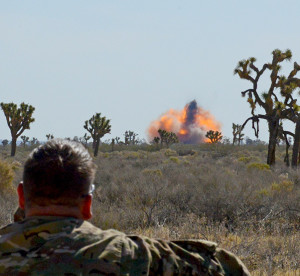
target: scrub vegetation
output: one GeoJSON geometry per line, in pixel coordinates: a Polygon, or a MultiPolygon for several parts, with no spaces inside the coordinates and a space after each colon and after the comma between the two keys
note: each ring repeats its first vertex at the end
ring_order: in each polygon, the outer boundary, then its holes
{"type": "MultiPolygon", "coordinates": [[[[286,153],[284,146],[279,146],[276,152],[276,165],[271,167],[265,163],[265,157],[268,151],[267,145],[247,145],[235,146],[227,144],[173,145],[169,148],[160,149],[157,145],[114,145],[114,152],[110,144],[102,144],[99,148],[99,153],[94,159],[98,167],[95,181],[96,189],[94,195],[93,216],[92,223],[103,229],[113,228],[129,233],[135,233],[163,239],[205,239],[215,241],[221,246],[237,254],[245,263],[253,275],[300,275],[300,172],[286,166],[283,160],[286,153]]],[[[0,221],[2,226],[12,221],[13,214],[17,206],[17,199],[14,189],[22,176],[22,165],[33,146],[20,146],[14,158],[10,157],[10,145],[0,147],[0,177],[1,181],[0,200],[0,221]]],[[[94,149],[89,148],[92,155],[94,149]]]]}

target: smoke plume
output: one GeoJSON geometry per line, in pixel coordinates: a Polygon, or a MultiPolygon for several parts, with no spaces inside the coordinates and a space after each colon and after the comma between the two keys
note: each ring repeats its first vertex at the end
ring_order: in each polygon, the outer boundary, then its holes
{"type": "Polygon", "coordinates": [[[193,100],[185,106],[183,110],[179,111],[177,110],[171,109],[163,114],[156,120],[151,123],[148,129],[148,134],[151,141],[155,136],[159,136],[158,129],[175,132],[181,142],[187,144],[195,144],[207,141],[205,135],[208,130],[220,131],[221,127],[221,124],[215,120],[213,116],[210,112],[205,110],[198,106],[196,100],[193,100]]]}

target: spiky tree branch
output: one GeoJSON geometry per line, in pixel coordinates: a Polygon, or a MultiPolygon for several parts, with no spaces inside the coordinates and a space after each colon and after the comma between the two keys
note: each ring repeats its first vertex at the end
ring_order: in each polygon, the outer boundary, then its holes
{"type": "Polygon", "coordinates": [[[294,77],[300,69],[300,67],[295,61],[294,68],[287,77],[278,75],[281,68],[281,63],[286,60],[287,61],[291,60],[292,54],[290,50],[282,51],[275,49],[272,53],[273,58],[271,63],[265,63],[260,70],[255,65],[256,58],[248,58],[250,59],[240,61],[234,71],[234,74],[238,74],[240,78],[248,80],[251,82],[252,86],[251,88],[241,92],[243,97],[247,96],[247,100],[250,104],[252,116],[245,121],[243,128],[250,119],[256,136],[258,138],[259,128],[259,118],[266,119],[268,123],[269,131],[269,137],[268,156],[267,163],[271,165],[275,164],[275,151],[277,138],[280,130],[280,122],[285,119],[291,120],[296,123],[298,115],[298,107],[295,100],[292,95],[293,91],[300,86],[300,79],[294,77]],[[267,69],[271,71],[270,78],[270,86],[267,92],[263,93],[260,97],[258,90],[258,83],[261,77],[267,69]],[[257,104],[264,109],[265,114],[255,114],[255,111],[257,104]],[[279,98],[276,89],[280,90],[280,95],[282,98],[282,102],[279,98]]]}

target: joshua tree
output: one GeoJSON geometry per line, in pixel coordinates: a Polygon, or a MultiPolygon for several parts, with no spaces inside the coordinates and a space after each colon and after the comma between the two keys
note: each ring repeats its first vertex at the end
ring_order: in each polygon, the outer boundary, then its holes
{"type": "Polygon", "coordinates": [[[29,142],[29,137],[28,137],[24,135],[22,136],[21,136],[23,147],[24,147],[27,145],[25,144],[29,142]]]}
{"type": "Polygon", "coordinates": [[[295,61],[294,68],[286,78],[283,74],[279,76],[279,72],[281,68],[281,63],[286,60],[289,61],[293,55],[289,49],[284,52],[277,49],[272,52],[273,57],[271,63],[265,63],[260,70],[254,64],[256,59],[252,57],[246,60],[240,61],[234,72],[234,73],[239,75],[240,78],[250,81],[252,87],[242,92],[242,96],[247,96],[251,109],[252,116],[247,119],[242,126],[242,128],[250,121],[252,121],[252,128],[254,129],[256,137],[258,137],[259,131],[259,119],[263,119],[268,122],[269,134],[268,154],[267,159],[267,164],[271,165],[275,164],[275,157],[276,143],[280,132],[285,136],[292,133],[290,133],[281,129],[281,121],[287,119],[296,122],[299,117],[298,110],[300,109],[296,103],[297,100],[293,98],[292,94],[295,89],[300,86],[300,79],[294,77],[300,69],[300,67],[295,61]],[[267,70],[271,71],[270,78],[270,85],[268,90],[260,95],[258,89],[258,85],[260,78],[265,72],[267,70]],[[264,111],[264,114],[255,114],[255,109],[258,104],[264,111]]]}
{"type": "Polygon", "coordinates": [[[92,116],[89,120],[85,121],[85,123],[84,128],[90,133],[93,140],[94,150],[94,156],[97,156],[100,142],[100,140],[105,134],[110,133],[111,129],[110,120],[105,117],[101,117],[101,113],[96,113],[96,114],[92,116]]]}
{"type": "Polygon", "coordinates": [[[118,144],[120,144],[121,143],[120,138],[121,137],[115,137],[114,140],[115,138],[115,143],[118,144]]]}
{"type": "Polygon", "coordinates": [[[206,137],[210,140],[210,143],[215,143],[213,144],[220,142],[221,142],[221,141],[223,137],[221,132],[217,131],[210,130],[208,131],[207,132],[205,136],[206,137]]]}
{"type": "Polygon", "coordinates": [[[37,138],[33,137],[32,140],[29,141],[31,146],[33,146],[39,144],[39,142],[37,138]]]}
{"type": "Polygon", "coordinates": [[[55,137],[51,134],[47,134],[46,136],[47,140],[55,139],[53,138],[55,137]]]}
{"type": "Polygon", "coordinates": [[[153,144],[159,144],[160,140],[160,138],[158,137],[154,137],[153,140],[153,144]]]}
{"type": "MultiPolygon", "coordinates": [[[[282,123],[281,122],[279,128],[278,132],[278,136],[277,143],[279,145],[281,141],[286,144],[286,153],[284,159],[284,161],[288,167],[290,164],[289,153],[289,149],[291,142],[291,137],[286,136],[288,135],[292,135],[290,136],[295,137],[294,133],[292,133],[288,131],[284,131],[282,125],[282,123]]],[[[296,162],[297,164],[297,161],[296,162]]]]}
{"type": "Polygon", "coordinates": [[[3,147],[6,147],[8,145],[9,141],[7,139],[3,139],[5,140],[2,140],[3,147]]]}
{"type": "Polygon", "coordinates": [[[19,109],[16,104],[12,103],[1,103],[1,107],[3,111],[6,118],[7,123],[10,129],[12,138],[11,147],[11,156],[14,156],[16,152],[16,145],[17,139],[26,129],[30,129],[30,124],[35,120],[32,116],[33,113],[35,109],[33,106],[23,103],[21,103],[19,109]]]}
{"type": "Polygon", "coordinates": [[[125,136],[125,145],[133,145],[138,143],[138,140],[135,138],[139,135],[134,132],[129,130],[130,131],[125,131],[124,138],[125,136]]]}
{"type": "Polygon", "coordinates": [[[238,124],[234,124],[233,122],[232,126],[233,130],[232,134],[233,132],[233,146],[237,141],[239,146],[241,142],[244,138],[243,139],[244,134],[242,132],[242,126],[238,124]]]}
{"type": "Polygon", "coordinates": [[[90,136],[86,133],[85,133],[83,137],[83,138],[85,142],[86,147],[88,143],[88,140],[92,137],[90,136]]]}
{"type": "Polygon", "coordinates": [[[160,136],[161,145],[162,147],[164,143],[165,144],[167,148],[172,144],[180,142],[176,134],[172,132],[169,132],[165,130],[161,129],[159,129],[158,132],[160,136]]]}
{"type": "Polygon", "coordinates": [[[168,149],[169,146],[170,145],[174,144],[179,143],[179,139],[175,133],[173,132],[168,132],[167,135],[168,133],[167,137],[166,137],[164,142],[165,142],[168,149]]]}
{"type": "Polygon", "coordinates": [[[112,149],[112,153],[114,151],[115,141],[115,139],[113,137],[111,143],[112,149]]]}
{"type": "Polygon", "coordinates": [[[293,146],[292,161],[292,167],[297,167],[297,165],[300,161],[298,158],[300,159],[299,149],[300,147],[300,118],[299,115],[296,122],[295,131],[294,142],[293,146]]]}
{"type": "Polygon", "coordinates": [[[156,145],[156,148],[159,148],[160,138],[161,137],[154,137],[152,141],[150,142],[155,145],[156,145]]]}

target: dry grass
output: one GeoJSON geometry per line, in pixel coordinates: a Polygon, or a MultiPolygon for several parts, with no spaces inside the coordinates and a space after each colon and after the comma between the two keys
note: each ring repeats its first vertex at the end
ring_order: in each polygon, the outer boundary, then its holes
{"type": "MultiPolygon", "coordinates": [[[[103,144],[102,152],[95,160],[98,167],[95,183],[97,187],[94,199],[94,214],[93,223],[104,229],[115,228],[128,233],[136,233],[158,238],[171,239],[196,238],[213,240],[223,247],[237,254],[245,263],[253,275],[300,275],[300,230],[300,172],[287,168],[282,162],[284,152],[279,150],[277,156],[278,164],[272,169],[265,165],[266,147],[261,145],[248,147],[233,147],[229,145],[220,145],[216,148],[210,145],[188,146],[177,146],[167,150],[155,151],[153,147],[141,146],[143,147],[119,148],[123,151],[109,152],[109,147],[103,144]]],[[[10,220],[14,205],[7,206],[7,200],[0,196],[0,213],[2,225],[10,220]]],[[[27,153],[19,151],[16,160],[23,163],[27,153]]],[[[15,168],[15,185],[20,179],[22,170],[15,168]]],[[[13,162],[4,152],[1,156],[9,162],[13,162]]],[[[11,196],[14,204],[16,204],[15,198],[11,196]]]]}

